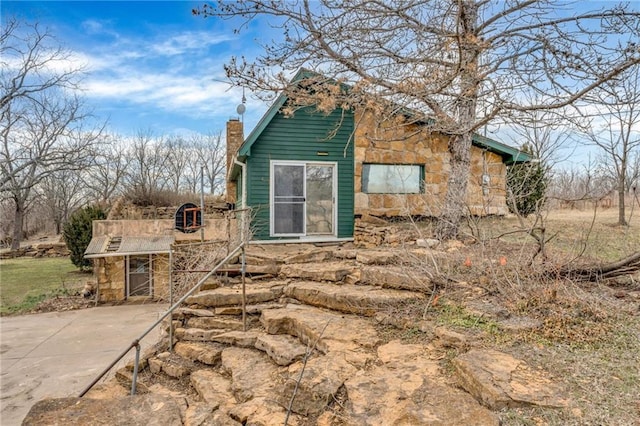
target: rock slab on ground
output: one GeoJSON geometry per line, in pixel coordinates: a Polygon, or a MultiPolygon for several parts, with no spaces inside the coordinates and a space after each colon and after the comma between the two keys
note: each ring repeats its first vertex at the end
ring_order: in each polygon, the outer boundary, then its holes
{"type": "Polygon", "coordinates": [[[417,293],[399,290],[385,289],[373,286],[337,285],[328,285],[316,282],[296,282],[288,285],[285,289],[285,295],[310,305],[327,308],[343,312],[372,316],[376,314],[379,310],[386,309],[402,304],[423,299],[424,295],[417,293]]]}
{"type": "Polygon", "coordinates": [[[51,399],[45,399],[38,402],[33,406],[23,421],[23,425],[37,426],[62,425],[111,425],[134,426],[182,426],[182,422],[179,405],[173,398],[154,394],[145,394],[113,399],[67,398],[51,399]]]}
{"type": "Polygon", "coordinates": [[[378,348],[378,356],[382,364],[365,371],[361,370],[344,383],[349,397],[346,415],[348,419],[347,424],[370,425],[427,425],[450,426],[466,425],[489,426],[499,424],[498,418],[492,413],[473,399],[469,394],[445,384],[439,370],[437,362],[426,359],[424,355],[426,348],[420,345],[408,345],[393,341],[378,348]]]}
{"type": "Polygon", "coordinates": [[[371,322],[356,316],[342,315],[307,306],[289,304],[284,309],[274,309],[263,311],[260,321],[268,334],[287,334],[297,337],[306,345],[314,347],[324,353],[331,351],[338,351],[342,352],[374,347],[381,341],[371,322]]]}
{"type": "Polygon", "coordinates": [[[487,349],[474,349],[455,358],[453,362],[457,374],[464,389],[474,396],[478,401],[492,409],[501,409],[507,407],[514,407],[534,405],[548,407],[564,407],[569,403],[563,396],[564,392],[559,384],[552,381],[544,371],[536,370],[523,361],[503,352],[487,349]]]}

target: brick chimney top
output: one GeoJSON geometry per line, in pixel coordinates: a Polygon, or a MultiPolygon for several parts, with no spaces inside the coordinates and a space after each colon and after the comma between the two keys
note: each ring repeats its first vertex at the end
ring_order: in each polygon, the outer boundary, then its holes
{"type": "Polygon", "coordinates": [[[237,118],[230,118],[227,123],[226,130],[226,157],[227,175],[226,196],[227,202],[235,203],[236,199],[236,186],[235,182],[230,182],[229,177],[230,172],[233,168],[234,160],[240,147],[244,141],[243,128],[243,123],[237,118]]]}

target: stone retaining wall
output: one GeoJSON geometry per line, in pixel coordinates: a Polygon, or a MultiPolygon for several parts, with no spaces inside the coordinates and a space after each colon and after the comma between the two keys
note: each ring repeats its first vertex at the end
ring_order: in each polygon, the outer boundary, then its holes
{"type": "Polygon", "coordinates": [[[37,258],[44,257],[69,257],[69,251],[65,243],[41,243],[43,244],[30,245],[19,248],[21,249],[15,250],[3,251],[0,255],[0,259],[23,257],[33,257],[37,258]]]}

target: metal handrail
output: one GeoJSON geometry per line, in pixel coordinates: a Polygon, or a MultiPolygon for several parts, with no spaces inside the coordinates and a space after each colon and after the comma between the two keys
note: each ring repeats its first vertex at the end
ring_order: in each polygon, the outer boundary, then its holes
{"type": "Polygon", "coordinates": [[[132,384],[131,395],[135,395],[140,351],[140,341],[156,327],[179,306],[192,294],[213,274],[243,249],[247,242],[243,241],[210,271],[202,278],[183,296],[174,304],[152,325],[137,338],[106,368],[78,395],[82,397],[101,379],[133,348],[136,348],[136,356],[132,384]]]}

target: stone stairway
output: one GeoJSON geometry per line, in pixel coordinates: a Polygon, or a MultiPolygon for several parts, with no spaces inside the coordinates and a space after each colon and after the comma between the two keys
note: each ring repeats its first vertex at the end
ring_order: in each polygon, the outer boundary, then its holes
{"type": "MultiPolygon", "coordinates": [[[[330,248],[300,250],[284,255],[258,249],[247,251],[247,273],[252,278],[246,286],[247,331],[243,331],[241,315],[242,290],[237,278],[227,285],[211,285],[186,300],[185,307],[178,309],[174,315],[175,343],[173,352],[163,351],[148,357],[148,369],[154,375],[164,375],[176,380],[189,376],[191,387],[198,396],[188,406],[197,402],[212,407],[211,413],[225,411],[227,423],[283,424],[289,402],[298,383],[289,424],[303,423],[309,416],[316,417],[322,414],[348,378],[375,360],[375,349],[380,343],[373,321],[366,318],[399,305],[424,300],[425,294],[400,267],[386,264],[397,260],[391,255],[383,253],[363,263],[355,250],[330,248]],[[307,359],[302,382],[297,381],[306,355],[307,359]]],[[[119,373],[122,385],[130,386],[130,375],[119,373]]],[[[193,410],[189,407],[183,415],[192,425],[193,410]]],[[[228,271],[237,270],[238,259],[235,264],[223,267],[228,271]]],[[[144,384],[147,389],[154,385],[144,384]]]]}
{"type": "MultiPolygon", "coordinates": [[[[137,387],[141,398],[151,394],[175,400],[180,420],[163,424],[208,425],[281,425],[287,423],[291,425],[378,425],[383,424],[498,425],[498,417],[468,393],[450,384],[438,364],[443,355],[432,347],[405,344],[395,341],[384,344],[376,328],[375,316],[409,304],[426,302],[431,288],[428,278],[413,275],[403,268],[399,254],[382,250],[359,251],[344,247],[314,247],[297,245],[294,249],[283,246],[249,246],[247,257],[249,278],[246,287],[246,331],[242,319],[242,289],[237,279],[222,279],[190,297],[173,315],[174,344],[171,352],[166,338],[142,357],[137,387]]],[[[118,384],[105,385],[131,387],[132,363],[115,373],[118,384]]],[[[88,398],[99,397],[101,388],[89,393],[88,398]]],[[[228,265],[227,270],[234,270],[237,265],[228,265]]]]}

